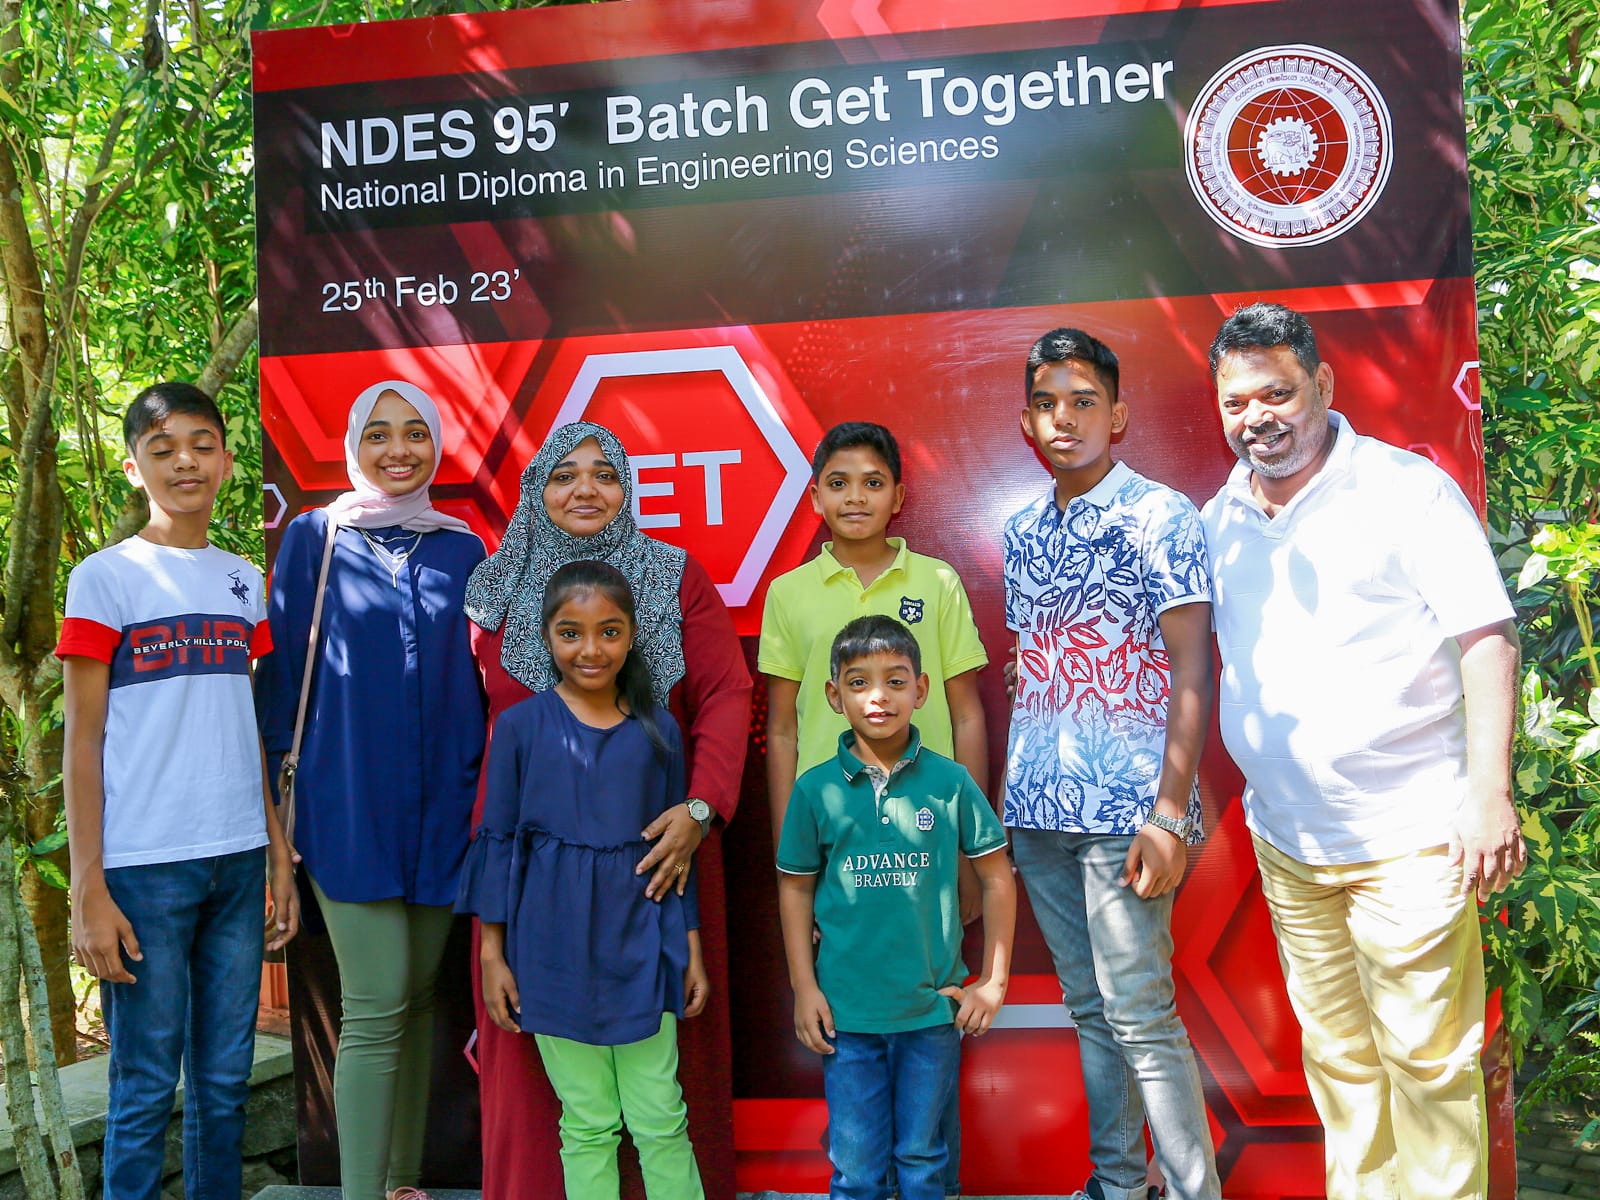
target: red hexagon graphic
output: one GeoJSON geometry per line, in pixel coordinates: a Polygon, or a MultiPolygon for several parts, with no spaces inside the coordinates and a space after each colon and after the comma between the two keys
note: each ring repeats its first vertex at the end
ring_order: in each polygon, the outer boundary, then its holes
{"type": "Polygon", "coordinates": [[[426,391],[440,407],[443,429],[443,455],[434,486],[469,485],[475,481],[540,345],[536,342],[501,343],[264,358],[260,365],[262,419],[265,430],[301,493],[336,492],[348,489],[342,444],[349,405],[367,386],[385,379],[404,379],[426,391]]]}
{"type": "Polygon", "coordinates": [[[288,513],[289,506],[280,487],[274,483],[266,483],[263,489],[264,529],[277,529],[284,521],[288,513]]]}
{"type": "Polygon", "coordinates": [[[372,383],[391,378],[413,382],[435,400],[441,411],[443,454],[431,491],[436,508],[464,519],[492,549],[506,520],[485,483],[492,454],[505,454],[524,463],[536,450],[539,440],[514,418],[515,399],[540,349],[539,342],[503,343],[264,358],[260,363],[261,409],[265,435],[283,466],[275,470],[271,454],[266,457],[270,509],[279,512],[281,525],[292,515],[323,503],[349,487],[343,457],[343,438],[349,403],[372,383]]]}
{"type": "Polygon", "coordinates": [[[662,531],[692,527],[698,535],[690,538],[730,607],[745,606],[810,480],[809,456],[802,451],[736,348],[723,345],[596,355],[587,358],[557,417],[557,424],[586,417],[639,434],[630,450],[636,512],[641,527],[662,531]],[[641,439],[667,447],[645,450],[641,439]],[[678,450],[691,441],[706,448],[678,450]]]}
{"type": "MultiPolygon", "coordinates": [[[[1235,793],[1211,828],[1199,866],[1180,892],[1174,907],[1174,975],[1195,992],[1205,1016],[1219,1036],[1210,1037],[1193,1028],[1195,1045],[1241,1118],[1251,1124],[1316,1123],[1300,1060],[1300,1031],[1288,1004],[1277,957],[1262,950],[1275,945],[1240,801],[1235,793]]],[[[1182,1003],[1180,1009],[1191,1026],[1195,1024],[1196,1008],[1182,1003]]]]}

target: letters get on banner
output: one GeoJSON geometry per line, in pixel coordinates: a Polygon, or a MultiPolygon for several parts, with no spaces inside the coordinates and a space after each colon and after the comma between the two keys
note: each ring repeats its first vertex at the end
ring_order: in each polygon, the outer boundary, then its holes
{"type": "MultiPolygon", "coordinates": [[[[1131,423],[1116,456],[1203,503],[1231,467],[1210,391],[1205,350],[1220,320],[1240,303],[1270,297],[1308,312],[1338,379],[1337,404],[1357,428],[1431,457],[1481,500],[1483,485],[1457,11],[1438,0],[1053,0],[921,0],[640,0],[636,2],[257,34],[255,44],[262,393],[269,530],[346,486],[340,444],[347,405],[371,381],[405,377],[439,400],[450,449],[432,493],[494,545],[515,502],[519,473],[553,425],[582,416],[613,427],[633,457],[640,525],[705,563],[753,651],[766,584],[813,554],[823,534],[807,500],[808,458],[823,428],[845,418],[883,421],[902,439],[908,498],[895,530],[961,572],[992,660],[1005,652],[999,530],[1049,479],[1017,428],[1025,350],[1043,330],[1073,324],[1102,336],[1120,356],[1131,423]]],[[[1198,1051],[1225,1195],[1242,1198],[1321,1194],[1322,1148],[1239,803],[1241,781],[1219,745],[1209,746],[1200,780],[1209,830],[1173,913],[1178,1006],[1198,1051]]],[[[820,1069],[792,1034],[761,770],[754,766],[725,843],[730,933],[736,1124],[740,1190],[825,1191],[820,1069]]],[[[995,1032],[964,1050],[964,1185],[969,1194],[1058,1194],[1082,1183],[1087,1140],[1076,1053],[1048,956],[1024,904],[1010,1001],[995,1032]]],[[[307,938],[293,977],[305,1179],[333,1180],[330,1069],[338,1003],[331,952],[307,938]]],[[[475,1081],[458,1051],[471,1025],[465,956],[446,967],[427,1178],[476,1181],[475,1081]]],[[[1495,1196],[1514,1192],[1506,1061],[1498,1037],[1489,1050],[1495,1196]]],[[[997,665],[980,675],[995,763],[1002,761],[1006,709],[997,665]]],[[[751,761],[765,744],[758,702],[751,761]]]]}

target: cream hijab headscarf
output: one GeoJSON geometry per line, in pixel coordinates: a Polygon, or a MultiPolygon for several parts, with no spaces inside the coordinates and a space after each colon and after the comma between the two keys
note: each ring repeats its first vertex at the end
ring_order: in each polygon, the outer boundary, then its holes
{"type": "Polygon", "coordinates": [[[349,412],[344,443],[347,472],[353,490],[341,494],[326,507],[331,519],[342,526],[371,529],[398,526],[423,533],[443,528],[471,532],[465,520],[439,512],[432,505],[428,489],[438,471],[443,455],[440,414],[433,400],[418,387],[405,381],[389,380],[372,385],[358,396],[349,412]],[[395,392],[418,412],[431,434],[436,450],[434,465],[423,485],[399,497],[381,491],[361,473],[358,452],[366,424],[380,397],[387,392],[395,392]]]}

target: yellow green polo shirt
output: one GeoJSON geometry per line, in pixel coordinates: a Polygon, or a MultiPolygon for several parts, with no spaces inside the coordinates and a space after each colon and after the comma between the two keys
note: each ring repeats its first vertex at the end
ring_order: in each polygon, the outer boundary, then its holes
{"type": "Polygon", "coordinates": [[[816,558],[774,580],[766,596],[758,654],[758,670],[767,675],[797,681],[798,752],[797,775],[836,756],[839,736],[848,728],[845,718],[830,708],[825,693],[832,642],[845,623],[865,615],[887,615],[903,622],[917,639],[930,685],[927,702],[915,718],[925,746],[947,757],[954,757],[953,734],[944,681],[988,663],[960,577],[946,562],[908,551],[902,538],[889,538],[897,553],[893,564],[864,589],[854,568],[842,566],[832,555],[833,542],[824,543],[816,558]]]}

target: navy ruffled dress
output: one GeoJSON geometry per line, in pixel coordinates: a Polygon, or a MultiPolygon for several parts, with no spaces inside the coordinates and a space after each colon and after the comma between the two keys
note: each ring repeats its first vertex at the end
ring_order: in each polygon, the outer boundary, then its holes
{"type": "Polygon", "coordinates": [[[633,873],[651,846],[639,834],[656,816],[685,800],[684,760],[679,730],[668,712],[655,713],[669,748],[664,752],[654,747],[639,720],[631,717],[606,730],[580,723],[553,689],[530,696],[499,715],[485,766],[484,816],[463,866],[457,911],[474,913],[484,922],[506,924],[505,955],[519,990],[522,1030],[598,1045],[626,1045],[655,1035],[664,1012],[683,1015],[689,929],[699,928],[694,880],[680,900],[674,887],[659,905],[644,894],[650,876],[633,873]]]}

